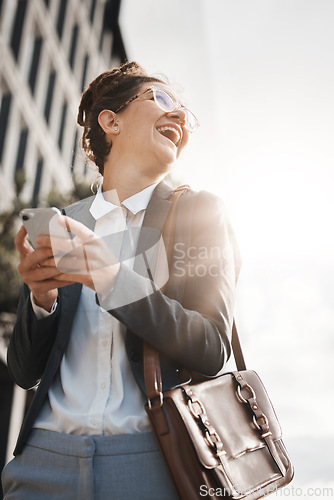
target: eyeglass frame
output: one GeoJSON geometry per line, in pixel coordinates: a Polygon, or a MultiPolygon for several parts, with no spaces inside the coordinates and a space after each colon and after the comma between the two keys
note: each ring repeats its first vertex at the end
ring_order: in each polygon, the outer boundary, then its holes
{"type": "Polygon", "coordinates": [[[171,113],[178,109],[182,109],[186,111],[194,117],[196,126],[192,131],[186,126],[187,120],[185,120],[185,128],[191,133],[195,132],[198,128],[200,124],[198,120],[194,114],[186,107],[181,105],[177,105],[174,99],[169,93],[164,90],[152,85],[147,88],[143,91],[137,94],[131,98],[119,107],[115,112],[117,115],[117,113],[139,97],[150,91],[154,92],[153,93],[154,101],[158,107],[167,113],[171,113]],[[155,98],[155,90],[159,90],[167,95],[176,106],[170,111],[165,111],[158,103],[155,98]]]}

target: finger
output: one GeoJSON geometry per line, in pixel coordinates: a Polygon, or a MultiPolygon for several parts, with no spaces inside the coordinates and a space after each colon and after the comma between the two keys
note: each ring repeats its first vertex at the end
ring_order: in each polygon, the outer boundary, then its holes
{"type": "Polygon", "coordinates": [[[51,242],[51,240],[49,236],[45,235],[38,235],[35,239],[36,243],[41,247],[52,247],[51,242]]]}
{"type": "Polygon", "coordinates": [[[27,232],[24,226],[22,225],[14,239],[14,243],[21,257],[25,256],[29,253],[33,251],[33,249],[26,239],[27,232]]]}
{"type": "Polygon", "coordinates": [[[61,281],[54,279],[48,279],[50,280],[46,280],[39,282],[33,283],[30,285],[30,289],[33,293],[34,295],[34,290],[38,290],[38,294],[50,292],[49,291],[51,290],[63,287],[74,283],[74,281],[61,281]]]}
{"type": "Polygon", "coordinates": [[[33,250],[27,255],[25,257],[20,263],[18,267],[19,272],[22,273],[32,270],[36,269],[38,266],[42,266],[44,262],[52,256],[52,250],[48,248],[42,248],[33,250]]]}
{"type": "Polygon", "coordinates": [[[46,267],[55,268],[56,266],[56,264],[54,256],[48,258],[43,262],[42,267],[46,267]]]}
{"type": "Polygon", "coordinates": [[[36,243],[42,247],[52,248],[53,254],[57,254],[60,253],[65,254],[70,252],[77,246],[81,246],[82,244],[81,240],[76,242],[76,238],[72,239],[70,237],[66,238],[67,239],[53,236],[41,235],[36,238],[36,243]]]}
{"type": "Polygon", "coordinates": [[[56,278],[60,273],[56,268],[46,267],[40,267],[40,268],[29,271],[25,273],[24,274],[24,278],[25,282],[27,282],[32,285],[35,283],[39,283],[39,282],[47,280],[56,278]]]}
{"type": "Polygon", "coordinates": [[[14,238],[15,243],[20,244],[24,241],[25,237],[27,234],[27,232],[24,226],[22,224],[17,234],[16,235],[15,240],[14,238]]]}
{"type": "Polygon", "coordinates": [[[107,260],[100,258],[97,251],[87,252],[87,246],[83,245],[81,248],[76,250],[76,251],[66,255],[59,258],[56,255],[55,260],[55,264],[57,268],[61,273],[65,273],[76,274],[81,273],[86,275],[90,274],[90,270],[101,270],[111,265],[110,259],[107,260]]]}
{"type": "Polygon", "coordinates": [[[91,239],[96,239],[97,235],[87,227],[81,223],[69,217],[65,216],[61,216],[58,220],[58,223],[64,227],[69,231],[82,240],[82,242],[85,242],[91,239]]]}
{"type": "Polygon", "coordinates": [[[73,283],[80,283],[91,288],[92,288],[93,283],[91,277],[87,275],[81,274],[61,274],[56,277],[56,282],[59,283],[58,287],[63,286],[64,286],[65,281],[67,284],[68,282],[73,283]]]}
{"type": "Polygon", "coordinates": [[[86,264],[84,259],[75,258],[71,256],[66,256],[59,259],[57,257],[54,259],[56,268],[57,268],[60,273],[75,274],[81,273],[85,273],[87,268],[86,264]]]}

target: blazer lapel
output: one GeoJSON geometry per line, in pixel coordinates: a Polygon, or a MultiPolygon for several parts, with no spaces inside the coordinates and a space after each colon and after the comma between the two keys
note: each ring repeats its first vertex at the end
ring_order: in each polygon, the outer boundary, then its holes
{"type": "Polygon", "coordinates": [[[94,200],[95,195],[80,201],[64,209],[65,214],[80,222],[93,231],[95,224],[95,220],[90,212],[90,208],[94,200]]]}
{"type": "Polygon", "coordinates": [[[167,200],[173,192],[173,188],[163,181],[158,184],[153,193],[145,214],[137,245],[136,256],[133,269],[138,273],[147,276],[147,266],[149,268],[153,275],[157,256],[152,261],[151,257],[149,267],[146,258],[149,250],[155,246],[159,241],[164,224],[172,205],[171,201],[167,200]]]}

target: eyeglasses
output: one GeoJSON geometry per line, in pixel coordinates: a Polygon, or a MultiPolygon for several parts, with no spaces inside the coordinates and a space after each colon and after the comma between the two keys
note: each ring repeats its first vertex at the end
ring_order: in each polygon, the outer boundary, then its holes
{"type": "Polygon", "coordinates": [[[120,106],[114,113],[117,113],[129,104],[135,100],[139,97],[147,93],[152,92],[154,100],[158,107],[167,113],[171,112],[178,109],[182,109],[185,114],[185,128],[191,133],[196,131],[199,126],[199,122],[193,113],[185,107],[177,103],[172,96],[171,96],[165,91],[155,86],[151,86],[143,91],[137,94],[120,106]]]}

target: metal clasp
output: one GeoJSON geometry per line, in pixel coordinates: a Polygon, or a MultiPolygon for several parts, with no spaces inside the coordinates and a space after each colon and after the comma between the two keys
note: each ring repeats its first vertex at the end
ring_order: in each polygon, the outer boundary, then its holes
{"type": "MultiPolygon", "coordinates": [[[[162,407],[163,403],[163,394],[161,391],[159,394],[160,403],[159,406],[162,407]]],[[[147,400],[149,409],[153,408],[152,407],[152,403],[150,399],[147,400]]]]}
{"type": "Polygon", "coordinates": [[[188,406],[191,413],[195,419],[199,419],[201,415],[206,415],[206,412],[204,407],[202,403],[198,399],[192,400],[190,397],[188,400],[188,406]],[[197,403],[199,405],[201,412],[202,413],[196,413],[194,410],[192,405],[197,403]]]}
{"type": "MultiPolygon", "coordinates": [[[[248,400],[244,398],[241,392],[241,389],[239,384],[237,387],[237,395],[241,403],[248,403],[248,400]]],[[[247,383],[243,388],[248,389],[253,399],[256,399],[256,396],[255,392],[251,386],[247,383]]]]}
{"type": "MultiPolygon", "coordinates": [[[[255,415],[253,415],[253,421],[254,425],[258,430],[262,431],[262,429],[257,420],[255,415]]],[[[266,415],[262,414],[260,418],[263,418],[264,422],[264,426],[265,425],[269,427],[269,423],[267,418],[266,415]]],[[[265,435],[261,437],[267,437],[267,435],[265,435]]],[[[268,433],[271,434],[271,433],[272,432],[268,433]]],[[[268,434],[267,432],[266,434],[268,434]]]]}

